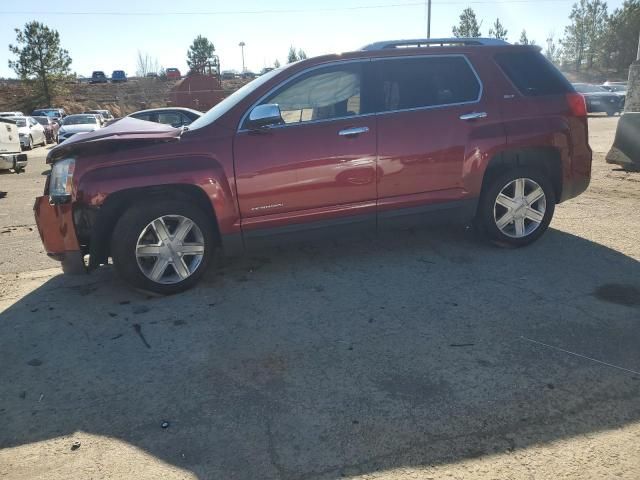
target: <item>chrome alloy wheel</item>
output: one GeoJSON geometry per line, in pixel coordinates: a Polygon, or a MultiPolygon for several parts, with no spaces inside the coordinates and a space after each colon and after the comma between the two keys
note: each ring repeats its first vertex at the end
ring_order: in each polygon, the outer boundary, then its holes
{"type": "Polygon", "coordinates": [[[139,268],[145,276],[154,282],[164,284],[173,284],[181,282],[191,276],[202,262],[205,252],[204,237],[199,227],[189,218],[179,215],[165,215],[154,220],[145,227],[139,237],[136,246],[136,258],[139,268]]]}
{"type": "Polygon", "coordinates": [[[520,238],[528,236],[536,230],[543,221],[546,209],[546,197],[544,191],[538,183],[528,178],[518,178],[508,183],[499,193],[494,204],[494,219],[497,227],[504,234],[513,238],[520,238]]]}

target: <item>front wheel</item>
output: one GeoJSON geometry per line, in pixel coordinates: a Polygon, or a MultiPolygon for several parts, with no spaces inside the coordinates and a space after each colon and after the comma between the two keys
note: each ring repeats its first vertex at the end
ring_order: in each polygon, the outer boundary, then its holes
{"type": "Polygon", "coordinates": [[[524,168],[517,168],[504,173],[493,178],[483,191],[478,208],[476,223],[484,234],[496,244],[519,247],[527,245],[538,239],[547,229],[554,213],[555,203],[555,194],[550,181],[545,175],[536,169],[524,168]]]}
{"type": "Polygon", "coordinates": [[[154,203],[146,203],[127,210],[119,220],[114,230],[111,242],[111,254],[116,271],[130,284],[140,289],[162,294],[171,294],[183,291],[194,285],[205,271],[213,254],[215,237],[212,219],[199,209],[188,202],[167,200],[154,203]]]}

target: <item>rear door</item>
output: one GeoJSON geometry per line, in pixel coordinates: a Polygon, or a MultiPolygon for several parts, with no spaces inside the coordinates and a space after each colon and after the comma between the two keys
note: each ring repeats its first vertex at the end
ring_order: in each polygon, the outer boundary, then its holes
{"type": "Polygon", "coordinates": [[[423,206],[433,203],[462,199],[466,194],[463,183],[465,155],[472,131],[487,122],[487,117],[495,114],[482,98],[482,85],[472,66],[464,55],[452,54],[448,55],[409,56],[379,59],[372,62],[377,80],[374,89],[378,114],[378,203],[380,212],[423,206]]]}

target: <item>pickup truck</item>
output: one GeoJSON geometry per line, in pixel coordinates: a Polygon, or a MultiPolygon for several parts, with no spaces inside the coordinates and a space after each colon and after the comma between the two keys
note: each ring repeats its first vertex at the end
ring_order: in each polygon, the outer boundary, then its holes
{"type": "Polygon", "coordinates": [[[18,132],[18,128],[14,120],[6,118],[0,117],[0,170],[12,170],[16,173],[23,171],[27,164],[27,155],[21,152],[21,146],[18,132]]]}

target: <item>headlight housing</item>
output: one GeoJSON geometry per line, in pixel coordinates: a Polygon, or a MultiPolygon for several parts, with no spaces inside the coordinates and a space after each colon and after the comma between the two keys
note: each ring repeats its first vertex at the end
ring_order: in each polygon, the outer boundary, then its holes
{"type": "Polygon", "coordinates": [[[71,199],[72,189],[72,182],[75,165],[75,159],[71,158],[58,161],[53,165],[50,177],[49,186],[49,193],[50,203],[55,204],[67,203],[71,199]]]}

